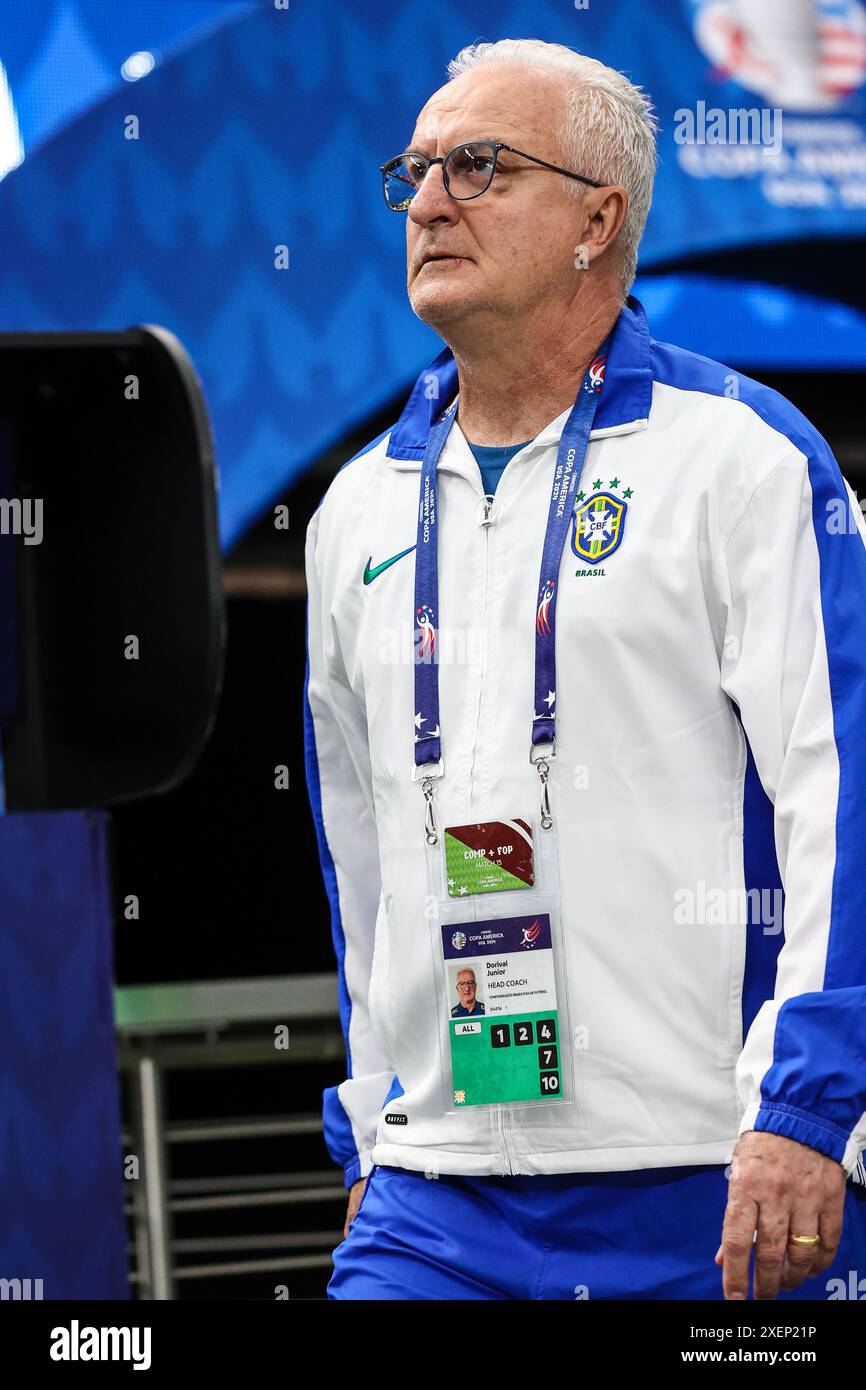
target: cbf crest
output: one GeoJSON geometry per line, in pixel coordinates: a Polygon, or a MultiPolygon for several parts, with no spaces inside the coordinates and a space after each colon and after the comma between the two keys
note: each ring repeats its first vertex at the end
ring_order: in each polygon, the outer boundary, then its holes
{"type": "Polygon", "coordinates": [[[602,478],[592,482],[593,492],[588,497],[582,491],[576,494],[576,503],[572,516],[571,548],[574,554],[586,564],[595,565],[609,558],[622,543],[628,507],[628,500],[632,495],[632,489],[620,487],[619,479],[610,480],[609,487],[604,489],[602,478]],[[616,495],[619,488],[623,496],[616,495]]]}

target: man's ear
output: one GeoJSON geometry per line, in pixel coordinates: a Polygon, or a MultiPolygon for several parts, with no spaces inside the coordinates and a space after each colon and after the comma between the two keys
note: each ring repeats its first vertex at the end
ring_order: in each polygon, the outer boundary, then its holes
{"type": "Polygon", "coordinates": [[[628,194],[623,187],[614,185],[598,189],[588,189],[585,206],[587,220],[581,239],[586,247],[589,260],[594,260],[611,246],[622,229],[628,206],[628,194]]]}

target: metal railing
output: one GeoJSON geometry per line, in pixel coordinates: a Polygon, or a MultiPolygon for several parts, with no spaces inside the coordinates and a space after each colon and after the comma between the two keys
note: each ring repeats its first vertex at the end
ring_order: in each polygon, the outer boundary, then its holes
{"type": "Polygon", "coordinates": [[[335,974],[287,977],[117,988],[114,996],[119,1065],[127,1087],[129,1119],[123,1140],[140,1159],[141,1177],[126,1205],[134,1228],[132,1281],[142,1299],[173,1299],[178,1280],[328,1267],[340,1230],[178,1238],[174,1234],[174,1215],[344,1201],[345,1195],[338,1170],[182,1178],[172,1176],[170,1157],[174,1146],[322,1133],[319,1114],[185,1120],[166,1117],[165,1077],[168,1070],[320,1062],[341,1058],[344,1050],[339,1021],[335,974]],[[185,1264],[179,1256],[245,1253],[263,1257],[185,1264]],[[288,1047],[275,1046],[275,1029],[288,1028],[288,1047]]]}

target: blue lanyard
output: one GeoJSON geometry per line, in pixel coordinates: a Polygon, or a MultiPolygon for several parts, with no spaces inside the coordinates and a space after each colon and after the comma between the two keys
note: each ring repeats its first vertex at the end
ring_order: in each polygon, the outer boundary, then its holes
{"type": "MultiPolygon", "coordinates": [[[[561,436],[553,478],[536,603],[535,698],[531,745],[555,743],[555,695],[556,689],[555,626],[559,564],[574,505],[574,493],[578,483],[603,382],[608,339],[590,364],[561,436]]],[[[415,697],[414,742],[416,768],[437,763],[442,759],[438,675],[438,561],[437,465],[456,414],[456,401],[430,428],[421,473],[415,571],[413,628],[415,635],[415,697]]]]}

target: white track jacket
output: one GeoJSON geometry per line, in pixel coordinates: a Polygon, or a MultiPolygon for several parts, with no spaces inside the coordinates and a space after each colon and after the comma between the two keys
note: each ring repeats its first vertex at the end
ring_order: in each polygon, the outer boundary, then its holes
{"type": "MultiPolygon", "coordinates": [[[[304,702],[307,781],[330,905],[348,1064],[346,1080],[325,1092],[325,1138],[349,1185],[376,1163],[441,1174],[551,1174],[728,1162],[739,1133],[752,1128],[791,1137],[830,1155],[861,1182],[866,1131],[866,550],[863,515],[825,441],[784,397],[714,362],[651,339],[642,306],[631,297],[619,316],[578,491],[584,499],[602,490],[624,503],[599,560],[582,557],[575,526],[562,549],[557,614],[557,752],[549,778],[559,843],[565,959],[572,1019],[588,1041],[576,1061],[577,1105],[480,1108],[441,1114],[440,1029],[424,900],[427,890],[421,788],[413,780],[413,584],[420,469],[430,422],[457,393],[456,366],[447,348],[421,375],[397,424],[339,470],[309,524],[306,550],[308,663],[304,702]]],[[[466,824],[494,802],[511,814],[537,814],[540,780],[528,757],[533,701],[536,585],[557,444],[570,407],[507,463],[484,527],[480,473],[458,423],[452,427],[439,464],[439,628],[482,633],[479,658],[439,665],[445,777],[435,784],[438,824],[466,824]]]]}

